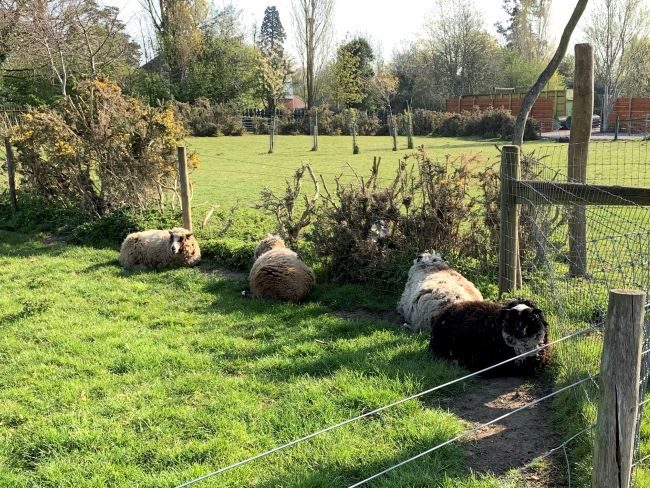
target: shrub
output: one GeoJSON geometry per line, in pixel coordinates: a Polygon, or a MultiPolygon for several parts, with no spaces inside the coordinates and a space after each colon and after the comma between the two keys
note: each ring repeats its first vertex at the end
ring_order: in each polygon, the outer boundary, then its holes
{"type": "MultiPolygon", "coordinates": [[[[173,187],[177,170],[177,147],[184,135],[184,130],[170,107],[153,108],[143,105],[140,101],[123,96],[119,87],[111,82],[96,79],[79,82],[74,95],[62,99],[56,106],[33,109],[21,117],[21,123],[11,141],[16,145],[22,178],[21,185],[26,192],[39,195],[43,200],[60,208],[77,207],[86,217],[95,218],[123,208],[144,210],[154,203],[163,204],[166,189],[173,187]]],[[[190,155],[190,165],[199,164],[196,155],[190,155]]]]}
{"type": "Polygon", "coordinates": [[[213,104],[208,98],[199,98],[192,104],[176,102],[174,108],[176,114],[185,124],[189,128],[191,135],[199,137],[207,137],[225,135],[237,136],[243,135],[245,131],[238,108],[233,104],[213,104]]]}
{"type": "Polygon", "coordinates": [[[320,187],[318,181],[309,165],[304,165],[296,170],[292,182],[287,180],[284,195],[277,196],[270,188],[264,188],[261,192],[261,201],[255,207],[274,217],[276,221],[276,231],[286,242],[291,249],[297,250],[299,239],[304,229],[311,224],[312,217],[316,211],[320,195],[320,187]],[[307,174],[313,187],[313,194],[311,198],[302,192],[303,179],[307,174]],[[300,207],[300,196],[304,197],[300,207]]]}
{"type": "Polygon", "coordinates": [[[469,165],[473,158],[446,159],[442,161],[433,161],[421,150],[415,154],[405,157],[400,163],[390,183],[383,185],[379,173],[380,160],[375,158],[369,177],[357,176],[353,183],[344,183],[341,178],[336,178],[336,186],[333,192],[324,187],[324,202],[309,236],[317,256],[325,263],[329,278],[335,281],[352,282],[365,282],[373,279],[398,283],[416,253],[432,249],[454,256],[467,255],[485,256],[485,252],[470,235],[480,224],[482,213],[476,197],[469,195],[470,178],[469,165]]]}
{"type": "Polygon", "coordinates": [[[169,210],[162,212],[155,207],[142,212],[136,212],[132,210],[122,209],[102,217],[96,220],[84,223],[76,227],[72,232],[70,240],[74,243],[95,246],[104,246],[113,247],[119,245],[129,233],[150,229],[163,229],[176,227],[181,219],[181,213],[169,210]]]}

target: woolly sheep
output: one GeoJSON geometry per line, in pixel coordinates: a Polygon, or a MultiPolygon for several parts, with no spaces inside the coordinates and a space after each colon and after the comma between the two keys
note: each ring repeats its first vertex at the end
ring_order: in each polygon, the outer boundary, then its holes
{"type": "Polygon", "coordinates": [[[438,254],[422,253],[414,260],[408,274],[408,279],[397,309],[405,321],[404,326],[414,331],[429,330],[431,325],[431,321],[437,317],[447,305],[460,301],[478,301],[483,300],[481,293],[473,284],[452,268],[438,254]]]}
{"type": "Polygon", "coordinates": [[[201,257],[199,245],[191,232],[183,228],[174,228],[170,230],[149,230],[130,234],[126,237],[121,246],[119,260],[121,266],[125,268],[144,267],[156,268],[188,266],[193,266],[199,263],[201,257]]]}
{"type": "Polygon", "coordinates": [[[315,276],[313,272],[298,256],[295,252],[285,247],[285,243],[280,237],[269,234],[266,238],[262,240],[255,250],[255,261],[251,269],[249,276],[250,295],[255,298],[270,298],[296,302],[302,301],[308,294],[315,283],[315,276]]]}
{"type": "MultiPolygon", "coordinates": [[[[477,371],[523,354],[548,343],[548,325],[541,310],[528,300],[516,299],[503,304],[480,301],[457,302],[448,306],[437,319],[433,321],[429,348],[435,356],[456,361],[462,366],[472,371],[477,371]]],[[[549,359],[549,348],[545,348],[484,373],[489,376],[501,374],[527,375],[536,372],[546,365],[549,359]]]]}

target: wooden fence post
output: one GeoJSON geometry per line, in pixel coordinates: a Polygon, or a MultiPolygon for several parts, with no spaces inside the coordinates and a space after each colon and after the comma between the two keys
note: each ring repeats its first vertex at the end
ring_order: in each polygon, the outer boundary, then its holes
{"type": "Polygon", "coordinates": [[[521,175],[520,162],[520,147],[515,145],[508,145],[503,147],[501,155],[500,180],[500,217],[499,264],[499,295],[510,292],[516,288],[517,275],[518,233],[519,229],[517,200],[512,189],[512,181],[519,180],[521,175]]]}
{"type": "MultiPolygon", "coordinates": [[[[587,167],[589,152],[589,145],[592,129],[592,120],[594,100],[594,66],[592,45],[587,44],[575,44],[575,70],[574,101],[568,155],[568,177],[570,182],[586,183],[587,167]]],[[[569,212],[568,224],[569,244],[569,275],[573,277],[583,277],[587,275],[586,211],[584,206],[576,205],[569,212]]]]}
{"type": "Polygon", "coordinates": [[[8,179],[8,188],[12,217],[15,218],[17,211],[17,201],[15,181],[15,160],[12,146],[9,137],[5,137],[4,140],[6,156],[6,160],[8,179]]]}
{"type": "Polygon", "coordinates": [[[314,110],[314,114],[313,133],[313,145],[311,150],[313,151],[317,151],[318,149],[318,114],[317,110],[314,110]]]}
{"type": "Polygon", "coordinates": [[[192,232],[191,206],[190,205],[190,190],[187,166],[186,147],[184,146],[177,147],[179,167],[179,174],[181,198],[182,213],[183,227],[192,232]]]}
{"type": "Polygon", "coordinates": [[[610,290],[609,301],[600,371],[600,393],[593,460],[592,488],[629,488],[631,475],[638,408],[643,335],[643,319],[645,300],[645,292],[630,290],[610,290]]]}

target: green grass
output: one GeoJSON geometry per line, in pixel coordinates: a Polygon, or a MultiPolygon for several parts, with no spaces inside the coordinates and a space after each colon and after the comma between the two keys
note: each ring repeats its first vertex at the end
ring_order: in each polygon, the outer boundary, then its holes
{"type": "MultiPolygon", "coordinates": [[[[264,301],[246,301],[239,296],[244,284],[206,274],[197,269],[128,273],[117,267],[115,251],[41,242],[35,237],[0,231],[0,461],[0,486],[153,486],[168,487],[459,375],[460,371],[443,362],[435,362],[426,354],[426,337],[408,334],[389,324],[375,321],[352,322],[335,316],[316,302],[296,306],[264,301]]],[[[285,486],[322,487],[345,486],[457,434],[465,427],[462,420],[436,407],[435,397],[400,405],[378,417],[360,422],[225,474],[201,486],[285,486]]],[[[454,444],[384,477],[373,486],[434,486],[482,488],[500,486],[494,479],[463,475],[463,444],[454,444]]]]}
{"type": "MultiPolygon", "coordinates": [[[[425,337],[405,334],[391,325],[376,321],[351,322],[333,315],[330,309],[393,310],[395,293],[380,294],[373,287],[318,285],[309,303],[299,306],[241,300],[239,293],[245,284],[203,274],[198,270],[173,270],[155,273],[124,273],[117,267],[115,250],[43,244],[37,236],[0,232],[0,448],[0,486],[170,486],[459,375],[461,371],[427,357],[425,337]]],[[[340,430],[219,477],[203,486],[345,486],[456,434],[465,427],[461,420],[436,408],[435,397],[403,405],[378,417],[340,430]]],[[[352,172],[346,163],[365,176],[374,156],[382,157],[382,177],[390,178],[400,157],[412,151],[392,152],[390,137],[359,137],[360,155],[352,155],[350,137],[321,137],[318,153],[310,152],[311,140],[305,136],[278,136],[275,154],[266,154],[268,139],[262,135],[237,138],[190,138],[187,143],[201,157],[201,168],[193,173],[195,221],[200,221],[209,204],[246,206],[256,201],[263,185],[278,189],[300,164],[308,161],[331,185],[335,174],[352,172]]],[[[551,318],[554,338],[587,327],[603,297],[592,294],[603,278],[625,280],[625,269],[612,273],[594,268],[595,286],[564,279],[562,256],[550,256],[556,277],[531,293],[548,310],[565,307],[551,318]]],[[[463,474],[463,446],[461,442],[396,471],[372,486],[433,486],[482,488],[526,485],[515,477],[507,481],[463,474]]],[[[590,183],[634,184],[650,180],[646,143],[621,143],[596,148],[591,154],[590,183]]],[[[572,382],[576,375],[598,367],[601,340],[596,334],[555,348],[555,380],[559,387],[572,382]]],[[[480,155],[472,164],[478,169],[498,160],[497,142],[466,138],[415,138],[436,158],[480,155]]],[[[555,401],[558,430],[565,439],[595,419],[593,387],[555,401]]],[[[220,242],[226,254],[239,247],[238,264],[245,263],[253,241],[272,228],[272,221],[249,211],[240,214],[230,237],[220,242]]],[[[598,228],[590,227],[591,238],[623,233],[648,219],[644,210],[592,210],[590,221],[600,221],[598,228]]],[[[589,486],[590,444],[586,438],[570,447],[573,484],[589,486]]],[[[604,262],[624,262],[649,253],[622,240],[604,241],[596,247],[604,262]]],[[[537,142],[525,146],[547,156],[543,164],[558,169],[566,167],[566,146],[537,142]]],[[[650,416],[643,422],[641,453],[650,454],[650,416]]],[[[650,482],[649,471],[639,469],[639,487],[650,482]]]]}
{"type": "MultiPolygon", "coordinates": [[[[352,175],[348,163],[363,176],[367,174],[375,156],[382,158],[381,177],[392,178],[400,158],[415,151],[406,149],[405,138],[400,138],[399,152],[392,152],[392,139],[387,136],[367,136],[358,138],[361,154],[352,155],[351,138],[343,136],[320,136],[319,141],[319,151],[311,152],[311,138],[307,136],[278,136],[274,153],[268,155],[268,136],[247,135],[242,137],[188,138],[187,145],[199,154],[201,167],[191,175],[194,185],[194,203],[199,204],[206,202],[232,206],[236,201],[247,204],[257,201],[261,187],[268,186],[274,189],[282,188],[285,178],[290,177],[301,164],[310,163],[317,174],[322,174],[328,184],[333,183],[334,176],[342,173],[352,175]]],[[[414,138],[416,147],[423,145],[431,156],[443,158],[448,154],[454,157],[462,155],[472,156],[479,155],[480,161],[476,164],[482,166],[489,161],[498,159],[498,153],[493,144],[503,145],[503,141],[471,138],[414,138]]]]}

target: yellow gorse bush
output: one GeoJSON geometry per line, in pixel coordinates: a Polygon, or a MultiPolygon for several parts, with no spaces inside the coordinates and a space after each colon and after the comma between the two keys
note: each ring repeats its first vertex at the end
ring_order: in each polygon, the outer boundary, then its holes
{"type": "MultiPolygon", "coordinates": [[[[151,107],[138,100],[124,96],[119,86],[105,78],[80,81],[74,94],[61,100],[56,106],[34,109],[23,116],[11,141],[16,145],[23,176],[23,187],[54,202],[77,206],[91,215],[99,216],[119,208],[145,208],[154,203],[163,205],[166,193],[175,186],[174,182],[177,177],[177,147],[186,135],[185,129],[169,106],[151,107]]],[[[199,166],[197,154],[190,154],[188,164],[193,169],[199,166]]]]}

